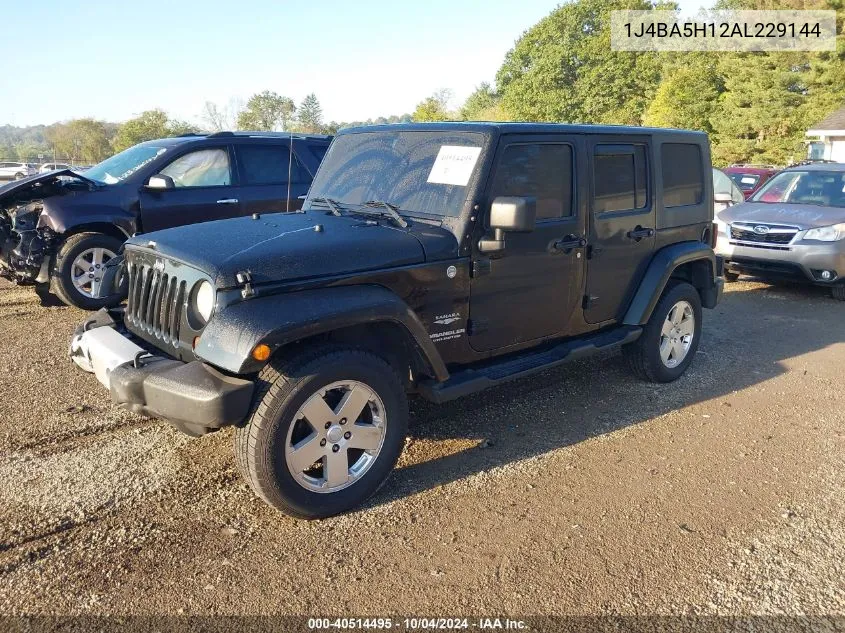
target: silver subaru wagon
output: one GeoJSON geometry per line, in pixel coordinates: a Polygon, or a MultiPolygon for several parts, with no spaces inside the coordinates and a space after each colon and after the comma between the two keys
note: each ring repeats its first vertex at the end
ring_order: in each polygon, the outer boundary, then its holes
{"type": "Polygon", "coordinates": [[[727,208],[717,214],[716,220],[719,230],[716,253],[724,258],[726,280],[735,281],[741,273],[766,278],[785,278],[828,287],[836,299],[845,300],[845,164],[817,164],[789,168],[777,174],[747,201],[727,208]]]}

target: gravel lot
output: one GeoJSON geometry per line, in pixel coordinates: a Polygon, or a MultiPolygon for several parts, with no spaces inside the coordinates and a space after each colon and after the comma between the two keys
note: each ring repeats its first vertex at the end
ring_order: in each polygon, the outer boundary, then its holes
{"type": "Polygon", "coordinates": [[[444,406],[412,402],[412,430],[399,469],[365,510],[321,522],[296,521],[272,511],[254,496],[234,469],[231,431],[191,440],[161,422],[139,418],[113,406],[94,378],[76,370],[65,356],[69,336],[84,313],[70,308],[42,308],[32,290],[0,283],[0,614],[331,614],[335,615],[726,614],[845,614],[845,415],[842,374],[845,358],[845,305],[814,289],[746,282],[731,284],[719,309],[707,312],[703,344],[690,372],[675,384],[656,386],[638,382],[627,373],[619,356],[589,359],[444,406]]]}

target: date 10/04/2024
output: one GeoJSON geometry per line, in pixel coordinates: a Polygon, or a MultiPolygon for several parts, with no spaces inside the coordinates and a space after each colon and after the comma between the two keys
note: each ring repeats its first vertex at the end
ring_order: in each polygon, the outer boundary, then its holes
{"type": "Polygon", "coordinates": [[[524,631],[529,629],[528,624],[521,620],[495,617],[479,618],[475,619],[465,618],[412,617],[399,619],[387,618],[309,618],[307,624],[309,630],[389,630],[393,629],[404,630],[467,630],[471,629],[484,630],[501,630],[524,631]]]}

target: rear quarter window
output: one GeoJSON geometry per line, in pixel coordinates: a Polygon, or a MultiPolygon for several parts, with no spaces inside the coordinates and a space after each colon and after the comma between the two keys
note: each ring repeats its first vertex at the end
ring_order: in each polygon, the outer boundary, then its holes
{"type": "Polygon", "coordinates": [[[700,204],[703,200],[704,190],[704,174],[701,149],[697,144],[675,143],[664,143],[661,147],[661,166],[663,178],[663,205],[668,208],[700,204]]]}

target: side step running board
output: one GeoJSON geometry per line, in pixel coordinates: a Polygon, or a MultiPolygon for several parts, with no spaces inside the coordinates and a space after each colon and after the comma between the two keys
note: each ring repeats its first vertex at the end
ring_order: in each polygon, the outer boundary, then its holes
{"type": "Polygon", "coordinates": [[[422,382],[418,386],[420,395],[434,403],[441,403],[471,394],[508,381],[520,378],[555,367],[564,363],[586,357],[601,351],[614,349],[637,340],[643,331],[640,326],[625,326],[611,331],[562,343],[542,351],[524,353],[501,362],[454,373],[447,381],[440,383],[431,380],[422,382]]]}

